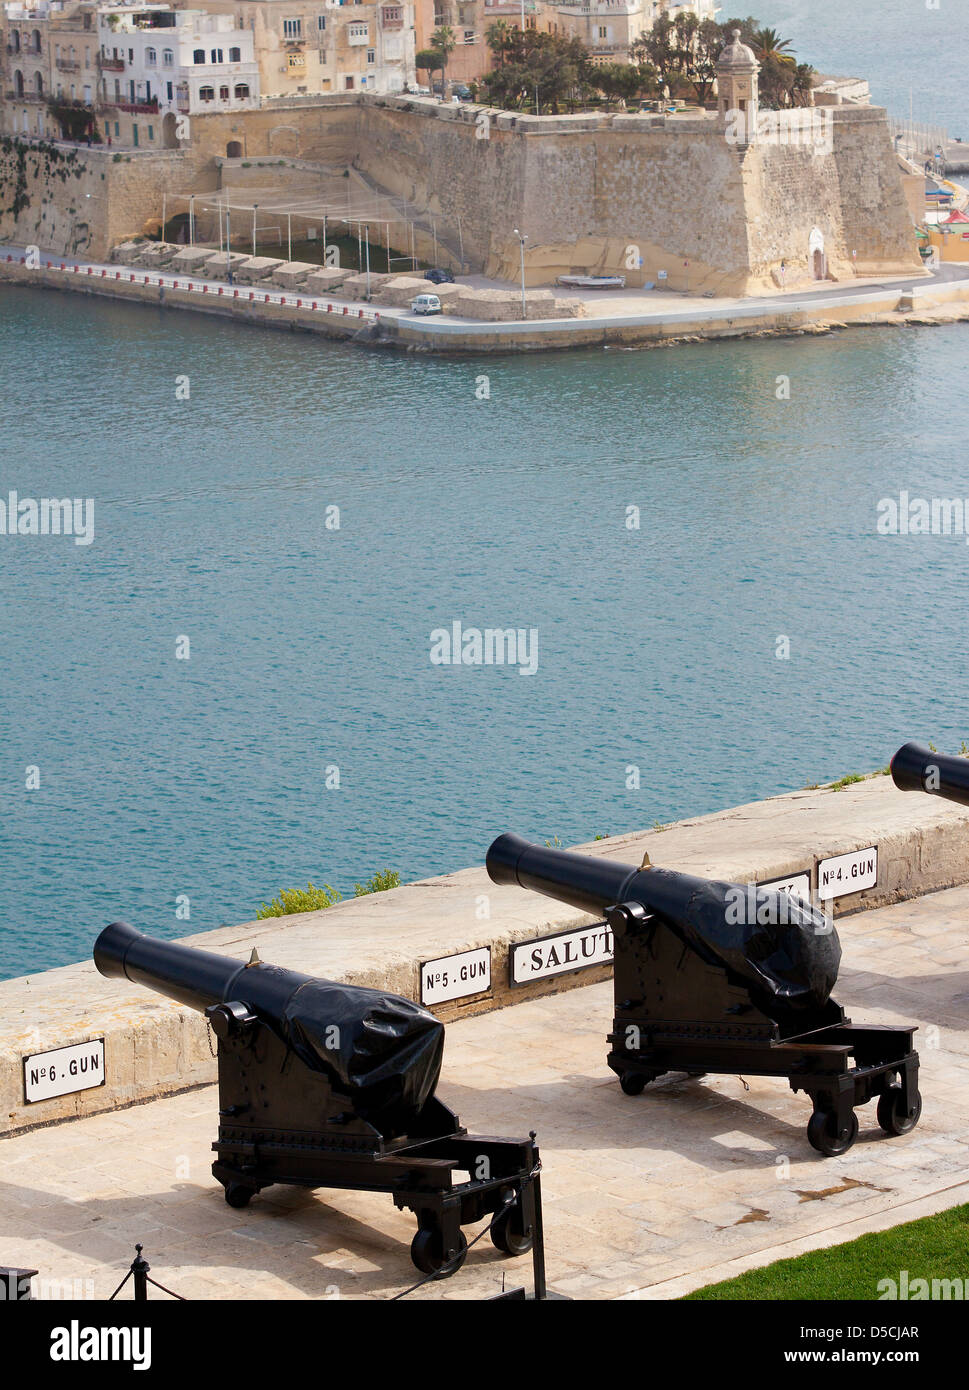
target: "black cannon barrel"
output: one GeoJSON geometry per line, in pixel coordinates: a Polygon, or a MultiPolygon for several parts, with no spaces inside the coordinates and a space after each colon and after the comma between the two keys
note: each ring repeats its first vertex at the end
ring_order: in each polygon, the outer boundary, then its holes
{"type": "Polygon", "coordinates": [[[724,966],[760,995],[767,994],[779,1009],[823,1007],[836,981],[840,957],[840,944],[834,927],[819,909],[771,889],[708,880],[659,867],[636,868],[603,858],[540,846],[511,833],[497,837],[487,853],[486,864],[490,878],[498,884],[517,884],[591,913],[601,914],[612,904],[635,901],[660,918],[696,953],[709,962],[724,966]]]}
{"type": "Polygon", "coordinates": [[[99,972],[106,977],[123,977],[200,1011],[233,1000],[244,1004],[288,1045],[311,1070],[326,1072],[357,1098],[361,1113],[390,1110],[417,1113],[434,1093],[443,1054],[444,1026],[423,1007],[395,994],[318,978],[259,961],[243,965],[229,957],[146,936],[123,921],[107,925],[94,944],[94,961],[99,972]]]}
{"type": "Polygon", "coordinates": [[[965,805],[969,805],[969,759],[937,753],[925,745],[913,741],[905,744],[895,754],[889,766],[895,786],[902,790],[920,790],[965,805]]]}
{"type": "Polygon", "coordinates": [[[127,923],[119,921],[109,925],[99,935],[94,948],[94,962],[101,975],[123,977],[200,1011],[212,1005],[239,998],[256,1010],[278,1016],[293,993],[313,977],[263,963],[250,967],[224,956],[147,936],[127,923]],[[239,989],[241,976],[245,979],[245,989],[239,989]]]}

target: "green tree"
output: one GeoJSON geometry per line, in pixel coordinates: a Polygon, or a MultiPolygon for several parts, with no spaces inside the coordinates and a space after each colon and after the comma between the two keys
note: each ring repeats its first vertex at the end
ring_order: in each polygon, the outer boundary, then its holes
{"type": "Polygon", "coordinates": [[[814,85],[814,81],[818,74],[815,68],[810,63],[797,63],[793,71],[793,85],[792,94],[798,104],[805,106],[809,104],[810,94],[814,85]]]}
{"type": "Polygon", "coordinates": [[[442,97],[444,94],[446,69],[448,60],[456,45],[454,31],[450,26],[442,25],[435,29],[430,40],[430,47],[438,56],[438,67],[441,73],[441,79],[442,97]]]}
{"type": "Polygon", "coordinates": [[[496,60],[499,68],[503,65],[505,57],[509,50],[509,43],[510,27],[505,20],[500,19],[489,24],[485,32],[485,40],[487,45],[491,50],[496,60]]]}
{"type": "Polygon", "coordinates": [[[433,72],[437,69],[439,62],[439,52],[431,48],[417,51],[415,58],[415,69],[426,72],[428,76],[428,85],[430,85],[433,72]]]}

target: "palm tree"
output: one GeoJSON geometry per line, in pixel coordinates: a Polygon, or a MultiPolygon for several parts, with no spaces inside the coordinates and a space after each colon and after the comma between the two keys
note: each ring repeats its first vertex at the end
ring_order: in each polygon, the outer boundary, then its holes
{"type": "Polygon", "coordinates": [[[498,19],[490,24],[485,31],[486,44],[497,57],[499,67],[503,66],[510,28],[506,20],[498,19]]]}
{"type": "Polygon", "coordinates": [[[439,68],[441,72],[441,97],[445,97],[445,72],[448,59],[456,45],[454,31],[450,26],[442,25],[435,29],[430,40],[430,48],[439,55],[439,68]]]}
{"type": "Polygon", "coordinates": [[[782,63],[795,64],[795,58],[789,51],[791,47],[791,41],[781,40],[779,34],[775,29],[765,27],[753,32],[753,45],[758,58],[762,63],[772,60],[782,63]]]}

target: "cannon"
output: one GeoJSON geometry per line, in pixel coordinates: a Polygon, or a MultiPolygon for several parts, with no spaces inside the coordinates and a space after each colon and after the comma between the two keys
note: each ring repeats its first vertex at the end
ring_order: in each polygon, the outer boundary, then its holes
{"type": "Polygon", "coordinates": [[[503,834],[489,847],[486,864],[493,882],[522,886],[604,919],[613,939],[615,1013],[607,1060],[626,1095],[636,1095],[666,1072],[746,1074],[786,1077],[793,1091],[804,1091],[814,1104],[806,1135],[813,1149],[828,1157],[843,1154],[859,1134],[855,1108],[878,1096],[877,1123],[890,1136],[909,1132],[919,1119],[918,1056],[913,1049],[914,1027],[854,1026],[831,996],[840,963],[840,944],[833,923],[817,908],[785,893],[762,887],[706,880],[648,864],[638,868],[606,859],[535,845],[514,834],[503,834]]]}
{"type": "Polygon", "coordinates": [[[255,950],[248,964],[210,952],[148,937],[122,921],[103,929],[94,946],[94,962],[102,976],[127,978],[205,1014],[218,1043],[219,1125],[212,1171],[231,1207],[244,1208],[258,1191],[275,1183],[389,1192],[397,1208],[413,1210],[418,1222],[410,1257],[423,1274],[444,1278],[459,1269],[469,1248],[461,1228],[491,1215],[491,1241],[505,1255],[525,1254],[541,1234],[540,1158],[534,1135],[521,1140],[469,1135],[452,1110],[435,1095],[444,1046],[444,1026],[423,1007],[393,994],[320,979],[259,961],[255,950]]]}
{"type": "Polygon", "coordinates": [[[908,742],[897,751],[891,761],[890,770],[895,785],[901,790],[916,790],[939,796],[969,807],[969,758],[941,754],[918,742],[908,742]]]}

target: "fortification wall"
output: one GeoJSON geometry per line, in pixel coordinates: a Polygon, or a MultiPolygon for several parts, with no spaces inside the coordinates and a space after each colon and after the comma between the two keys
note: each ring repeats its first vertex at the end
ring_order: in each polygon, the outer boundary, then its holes
{"type": "MultiPolygon", "coordinates": [[[[163,191],[180,183],[187,160],[177,152],[165,151],[115,155],[106,150],[56,145],[52,157],[37,145],[26,148],[21,179],[11,172],[5,177],[0,202],[0,240],[21,245],[36,245],[48,251],[103,259],[117,242],[142,231],[148,220],[161,215],[163,191]]],[[[209,186],[213,188],[215,172],[212,168],[209,186]]]]}
{"type": "MultiPolygon", "coordinates": [[[[266,183],[273,169],[248,163],[257,158],[297,159],[354,168],[434,221],[438,239],[454,252],[460,243],[468,266],[516,282],[520,270],[516,226],[527,235],[526,281],[546,285],[562,272],[623,273],[634,286],[665,272],[670,287],[742,295],[769,287],[783,260],[788,284],[812,278],[809,241],[815,227],[823,234],[829,272],[841,280],[865,273],[920,273],[921,265],[883,110],[876,108],[832,108],[825,113],[831,127],[831,147],[821,154],[812,146],[756,141],[743,155],[714,120],[680,120],[643,116],[522,117],[490,112],[487,138],[478,138],[479,109],[415,99],[356,95],[192,119],[191,140],[182,150],[111,157],[110,152],[78,151],[83,176],[52,185],[48,204],[38,183],[28,215],[0,220],[0,237],[97,255],[161,215],[163,195],[198,191],[218,186],[218,157],[237,156],[222,181],[266,183]]],[[[292,171],[278,169],[281,188],[292,171]]]]}

